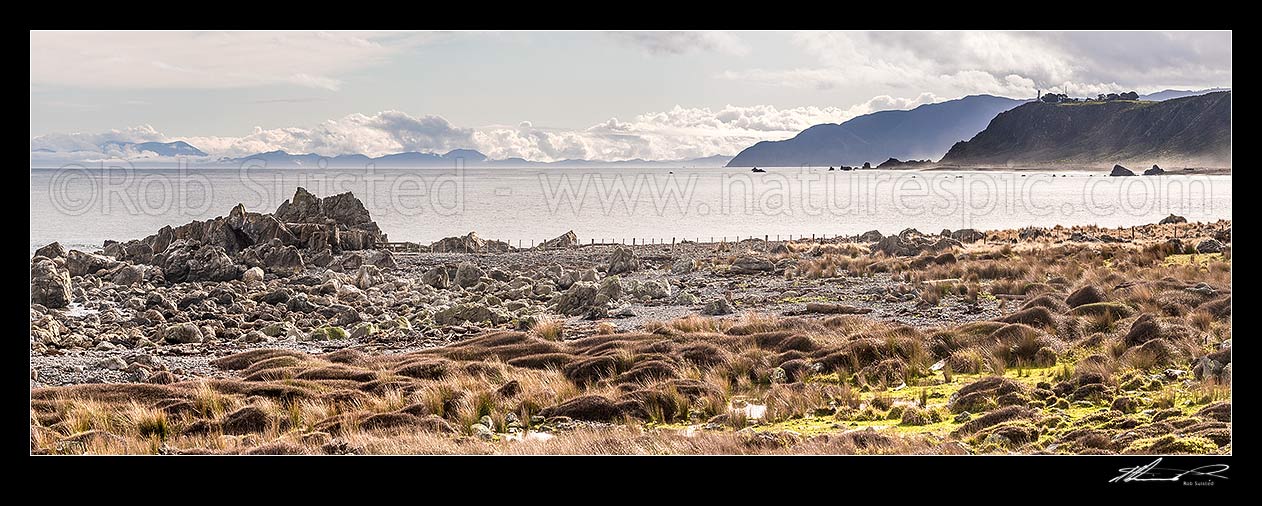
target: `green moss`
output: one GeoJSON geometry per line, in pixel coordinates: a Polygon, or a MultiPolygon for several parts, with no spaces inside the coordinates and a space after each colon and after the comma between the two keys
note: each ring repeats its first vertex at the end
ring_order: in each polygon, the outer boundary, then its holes
{"type": "Polygon", "coordinates": [[[1216,452],[1219,448],[1214,442],[1202,437],[1180,437],[1170,434],[1157,437],[1137,440],[1129,445],[1125,451],[1126,453],[1191,454],[1204,454],[1216,452]]]}
{"type": "Polygon", "coordinates": [[[323,340],[346,339],[350,337],[347,331],[341,327],[337,326],[327,326],[314,329],[309,336],[310,339],[315,340],[323,340]]]}

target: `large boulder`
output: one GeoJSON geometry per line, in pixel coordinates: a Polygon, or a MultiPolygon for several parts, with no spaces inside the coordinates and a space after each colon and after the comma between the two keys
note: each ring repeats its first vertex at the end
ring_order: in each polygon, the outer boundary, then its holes
{"type": "Polygon", "coordinates": [[[1115,165],[1109,175],[1117,177],[1120,176],[1135,176],[1136,174],[1128,169],[1120,165],[1115,165]]]}
{"type": "Polygon", "coordinates": [[[756,274],[770,272],[775,269],[775,264],[770,260],[764,257],[757,255],[742,255],[732,262],[729,272],[733,274],[756,274]]]}
{"type": "Polygon", "coordinates": [[[580,281],[575,283],[566,290],[553,299],[553,303],[557,312],[570,315],[579,315],[591,308],[596,304],[596,299],[600,289],[598,285],[592,282],[580,281]]]}
{"type": "Polygon", "coordinates": [[[1187,219],[1184,217],[1172,214],[1162,219],[1158,224],[1170,224],[1187,223],[1187,219]]]}
{"type": "Polygon", "coordinates": [[[493,308],[484,304],[472,302],[468,303],[459,303],[437,311],[433,316],[433,320],[440,325],[458,325],[468,322],[476,323],[487,322],[496,325],[511,321],[512,315],[497,308],[493,308]]]}
{"type": "Polygon", "coordinates": [[[620,274],[632,272],[639,269],[640,264],[638,259],[630,249],[621,247],[617,247],[610,257],[608,267],[606,272],[610,275],[620,274]]]}
{"type": "Polygon", "coordinates": [[[109,257],[92,253],[88,253],[77,250],[70,250],[66,256],[65,265],[71,276],[82,276],[95,273],[101,270],[108,270],[120,265],[118,261],[109,257]]]}
{"type": "Polygon", "coordinates": [[[62,308],[68,306],[72,299],[71,278],[67,270],[59,269],[54,261],[46,259],[40,259],[31,266],[31,299],[33,304],[40,304],[50,308],[62,308]]]}
{"type": "Polygon", "coordinates": [[[175,241],[162,254],[154,256],[154,264],[162,268],[165,279],[174,283],[196,281],[229,281],[239,278],[241,270],[220,246],[205,245],[180,239],[175,241]]]}
{"type": "Polygon", "coordinates": [[[50,259],[54,259],[60,257],[65,256],[66,252],[65,250],[59,242],[54,242],[36,250],[33,256],[43,256],[50,259]]]}
{"type": "Polygon", "coordinates": [[[1196,245],[1196,251],[1201,254],[1214,253],[1221,253],[1224,245],[1216,239],[1207,239],[1202,241],[1196,245]]]}
{"type": "Polygon", "coordinates": [[[576,235],[572,230],[553,239],[547,240],[540,244],[541,248],[549,249],[562,248],[570,248],[578,246],[578,240],[576,235]]]}
{"type": "Polygon", "coordinates": [[[450,281],[447,268],[442,266],[436,266],[423,273],[421,277],[421,282],[427,285],[437,288],[448,288],[450,281]]]}
{"type": "Polygon", "coordinates": [[[976,242],[985,239],[985,234],[972,228],[967,228],[954,231],[950,235],[951,238],[961,242],[976,242]]]}
{"type": "Polygon", "coordinates": [[[196,324],[187,322],[168,326],[165,328],[162,335],[167,342],[176,344],[191,343],[199,343],[203,341],[204,337],[202,331],[196,324]]]}
{"type": "Polygon", "coordinates": [[[1144,171],[1142,175],[1163,175],[1166,171],[1158,166],[1159,165],[1154,164],[1151,168],[1144,171]]]}
{"type": "Polygon", "coordinates": [[[455,275],[455,284],[464,288],[471,287],[479,283],[481,279],[486,273],[478,266],[468,262],[463,262],[457,268],[455,275]]]}
{"type": "Polygon", "coordinates": [[[261,268],[268,272],[280,275],[291,275],[301,272],[305,266],[304,258],[299,250],[295,246],[284,245],[280,239],[273,239],[268,242],[252,246],[242,251],[241,256],[242,262],[249,266],[261,268]]]}

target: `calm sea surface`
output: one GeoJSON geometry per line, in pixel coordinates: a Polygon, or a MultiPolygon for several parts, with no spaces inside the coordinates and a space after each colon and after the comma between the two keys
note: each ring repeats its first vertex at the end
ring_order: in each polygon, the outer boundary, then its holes
{"type": "Polygon", "coordinates": [[[1105,177],[1105,173],[838,171],[773,168],[762,174],[735,168],[682,169],[584,169],[580,168],[308,170],[302,169],[161,169],[135,170],[82,168],[30,170],[31,250],[55,240],[70,248],[99,248],[106,239],[124,240],[145,237],[160,228],[224,215],[239,202],[252,211],[272,212],[301,185],[320,196],[352,190],[392,240],[426,243],[475,230],[479,236],[528,245],[573,230],[582,242],[728,238],[856,234],[875,229],[887,234],[913,227],[925,232],[964,228],[997,229],[1031,226],[1078,225],[1124,226],[1153,223],[1174,212],[1196,222],[1231,218],[1231,176],[1169,175],[1165,176],[1105,177]]]}

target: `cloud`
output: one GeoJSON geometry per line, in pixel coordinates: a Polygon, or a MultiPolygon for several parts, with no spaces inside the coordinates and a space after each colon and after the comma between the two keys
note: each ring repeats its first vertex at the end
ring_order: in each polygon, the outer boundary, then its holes
{"type": "Polygon", "coordinates": [[[696,50],[717,52],[741,56],[749,54],[749,47],[737,36],[728,32],[718,31],[642,31],[638,32],[608,32],[610,36],[628,45],[640,48],[651,54],[659,54],[680,55],[696,50]]]}
{"type": "MultiPolygon", "coordinates": [[[[829,107],[779,108],[767,105],[741,106],[728,105],[719,109],[674,107],[670,110],[640,114],[627,119],[612,118],[583,129],[559,129],[536,126],[530,120],[514,125],[461,127],[435,115],[414,116],[400,111],[384,111],[373,114],[352,114],[310,127],[260,128],[241,136],[202,136],[178,137],[162,134],[148,125],[96,134],[52,134],[32,138],[31,149],[64,152],[100,152],[99,145],[109,141],[142,142],[184,140],[215,157],[241,157],[274,150],[330,156],[355,153],[376,156],[407,151],[444,152],[459,148],[477,149],[492,159],[521,158],[540,161],[571,159],[608,160],[674,160],[733,154],[759,141],[786,139],[815,124],[840,122],[861,114],[888,109],[906,109],[940,100],[934,94],[926,93],[906,99],[883,95],[847,108],[829,107]]],[[[104,153],[111,156],[126,156],[126,153],[104,153]]]]}
{"type": "Polygon", "coordinates": [[[31,31],[31,86],[48,85],[81,88],[148,89],[212,89],[249,87],[269,85],[291,85],[336,92],[342,85],[341,76],[359,69],[386,63],[399,52],[443,36],[435,33],[352,32],[63,32],[31,31]]]}
{"type": "Polygon", "coordinates": [[[1029,98],[1039,90],[1084,95],[1130,90],[1149,92],[1169,88],[1202,88],[1231,85],[1231,32],[954,32],[800,32],[793,35],[792,42],[817,60],[819,65],[780,69],[757,68],[730,70],[720,73],[718,78],[822,90],[874,87],[905,92],[929,92],[939,96],[956,96],[982,93],[1029,98]]]}

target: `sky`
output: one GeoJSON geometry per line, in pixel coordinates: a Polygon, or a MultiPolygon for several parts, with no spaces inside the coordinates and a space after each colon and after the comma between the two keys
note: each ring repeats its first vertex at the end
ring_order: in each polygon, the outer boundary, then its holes
{"type": "Polygon", "coordinates": [[[809,32],[752,31],[548,32],[121,32],[31,32],[31,151],[100,152],[103,142],[186,141],[214,156],[242,156],[279,149],[294,153],[381,155],[405,151],[442,152],[458,148],[476,149],[494,159],[674,160],[735,154],[756,141],[786,139],[814,124],[835,123],[876,110],[903,109],[980,93],[1030,99],[1040,90],[1086,96],[1119,91],[1231,87],[1232,32],[871,32],[849,31],[809,32]]]}

